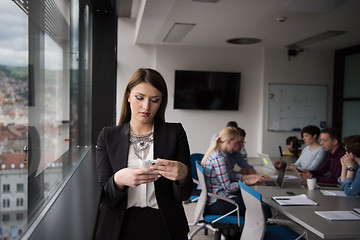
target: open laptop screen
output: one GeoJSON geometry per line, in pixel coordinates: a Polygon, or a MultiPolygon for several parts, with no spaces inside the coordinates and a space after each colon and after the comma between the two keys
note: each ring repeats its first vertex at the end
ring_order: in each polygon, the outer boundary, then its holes
{"type": "Polygon", "coordinates": [[[260,153],[258,153],[258,155],[263,166],[270,169],[274,170],[276,169],[273,163],[268,154],[260,153]]]}

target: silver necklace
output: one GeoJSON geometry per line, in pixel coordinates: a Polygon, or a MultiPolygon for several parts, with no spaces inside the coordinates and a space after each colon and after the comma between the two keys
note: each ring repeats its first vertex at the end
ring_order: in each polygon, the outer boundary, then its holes
{"type": "Polygon", "coordinates": [[[144,161],[147,156],[149,152],[150,146],[153,141],[153,132],[148,133],[150,134],[142,135],[137,135],[130,131],[130,135],[129,139],[130,143],[132,143],[135,155],[140,159],[143,161],[144,161]]]}

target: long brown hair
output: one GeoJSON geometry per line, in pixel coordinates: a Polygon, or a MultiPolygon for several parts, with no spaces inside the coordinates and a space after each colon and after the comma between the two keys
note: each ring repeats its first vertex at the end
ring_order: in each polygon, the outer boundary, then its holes
{"type": "Polygon", "coordinates": [[[216,150],[220,150],[220,148],[221,144],[226,142],[226,141],[230,139],[231,140],[235,139],[235,138],[240,136],[240,133],[237,128],[233,127],[225,127],[219,134],[219,136],[215,141],[210,144],[209,148],[202,159],[201,163],[202,167],[209,156],[210,156],[212,152],[216,150]]]}
{"type": "Polygon", "coordinates": [[[154,87],[162,93],[161,103],[157,112],[153,119],[165,122],[165,113],[168,97],[167,87],[164,79],[159,72],[155,70],[147,68],[139,68],[132,74],[128,81],[126,88],[124,92],[120,118],[118,125],[123,124],[121,123],[129,122],[131,118],[131,113],[130,104],[127,99],[128,99],[128,94],[131,92],[132,88],[136,86],[141,83],[148,83],[154,87]]]}

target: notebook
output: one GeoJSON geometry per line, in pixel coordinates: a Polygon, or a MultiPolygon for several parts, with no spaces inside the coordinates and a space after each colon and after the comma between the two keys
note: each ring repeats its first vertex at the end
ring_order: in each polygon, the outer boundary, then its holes
{"type": "Polygon", "coordinates": [[[334,190],[320,190],[321,193],[326,196],[336,196],[345,197],[349,197],[343,192],[345,191],[340,190],[342,191],[334,190]]]}
{"type": "Polygon", "coordinates": [[[275,181],[273,180],[269,181],[265,181],[256,185],[256,187],[265,188],[282,188],[284,184],[285,176],[286,169],[279,169],[278,171],[278,175],[275,181]]]}
{"type": "Polygon", "coordinates": [[[272,197],[272,199],[282,206],[294,206],[299,205],[297,206],[312,205],[318,205],[318,203],[313,201],[304,194],[300,194],[302,195],[288,196],[284,196],[272,197]]]}
{"type": "Polygon", "coordinates": [[[343,221],[343,220],[347,221],[360,220],[360,214],[355,212],[356,211],[315,211],[315,213],[324,218],[331,221],[335,220],[336,221],[343,221]]]}

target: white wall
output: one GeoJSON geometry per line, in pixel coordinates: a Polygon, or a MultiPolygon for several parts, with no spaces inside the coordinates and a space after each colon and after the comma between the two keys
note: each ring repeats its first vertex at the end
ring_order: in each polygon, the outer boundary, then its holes
{"type": "MultiPolygon", "coordinates": [[[[206,151],[212,134],[221,130],[228,121],[234,120],[247,131],[246,142],[246,147],[249,156],[256,156],[257,152],[266,152],[273,156],[279,156],[278,145],[282,144],[285,148],[285,138],[291,134],[287,132],[267,132],[267,99],[268,83],[272,82],[281,83],[296,83],[325,84],[329,85],[329,100],[332,97],[333,53],[324,51],[303,53],[289,62],[285,49],[243,48],[245,47],[229,48],[181,47],[175,45],[159,46],[135,45],[134,40],[135,21],[131,20],[118,19],[118,47],[117,118],[118,120],[124,90],[127,80],[136,69],[142,67],[152,67],[159,71],[165,79],[168,86],[169,98],[166,116],[166,120],[170,122],[181,122],[186,130],[189,140],[191,153],[206,151]],[[173,110],[174,81],[174,69],[189,70],[238,71],[242,73],[239,110],[235,111],[173,110]]],[[[332,103],[329,101],[329,120],[331,115],[330,107],[332,103]]]]}
{"type": "Polygon", "coordinates": [[[246,146],[248,153],[252,155],[256,153],[257,145],[257,139],[261,118],[259,118],[262,103],[261,99],[262,93],[262,68],[263,50],[258,48],[216,48],[186,47],[162,46],[157,48],[156,68],[162,73],[168,84],[169,98],[168,106],[166,116],[167,121],[182,123],[187,133],[190,145],[191,152],[205,152],[209,145],[211,137],[214,133],[220,131],[230,119],[235,121],[247,131],[246,146]],[[175,69],[186,70],[204,70],[241,72],[240,94],[239,107],[239,111],[216,111],[194,110],[173,110],[174,78],[175,69]]]}
{"type": "Polygon", "coordinates": [[[137,69],[142,67],[149,68],[155,68],[155,47],[151,46],[143,46],[135,45],[134,37],[135,35],[135,19],[130,19],[122,18],[118,20],[118,29],[117,68],[117,108],[116,115],[117,123],[119,119],[124,90],[127,82],[132,73],[137,69]]]}
{"type": "MultiPolygon", "coordinates": [[[[332,104],[333,78],[334,55],[333,51],[317,50],[306,51],[294,58],[288,59],[286,49],[265,49],[264,70],[264,101],[263,103],[264,107],[262,132],[263,152],[268,153],[272,156],[279,156],[278,146],[281,145],[283,149],[286,149],[285,139],[290,135],[294,135],[300,138],[300,132],[273,132],[267,131],[268,125],[268,91],[269,83],[311,84],[322,84],[328,86],[327,125],[331,127],[332,104]]],[[[317,125],[318,123],[313,123],[317,125]]]]}

